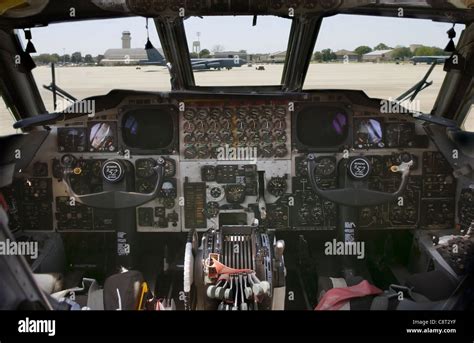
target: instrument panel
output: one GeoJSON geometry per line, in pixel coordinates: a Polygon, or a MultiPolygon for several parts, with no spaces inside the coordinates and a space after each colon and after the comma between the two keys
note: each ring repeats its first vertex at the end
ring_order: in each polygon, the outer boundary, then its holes
{"type": "Polygon", "coordinates": [[[183,156],[185,160],[226,159],[230,154],[241,152],[248,155],[246,158],[283,159],[288,157],[290,150],[290,119],[285,104],[256,104],[250,106],[246,103],[214,105],[200,104],[188,104],[182,114],[180,131],[183,135],[182,140],[183,156]],[[235,153],[232,149],[237,149],[235,153]]]}
{"type": "MultiPolygon", "coordinates": [[[[168,97],[157,102],[138,99],[134,96],[126,97],[116,106],[88,118],[65,120],[41,149],[35,169],[41,184],[52,184],[41,193],[42,205],[52,217],[41,228],[50,226],[60,231],[113,231],[115,219],[113,211],[92,209],[78,204],[71,206],[68,192],[62,181],[63,158],[73,159],[74,173],[71,177],[71,184],[77,195],[102,192],[101,167],[106,160],[118,157],[129,161],[133,175],[133,192],[147,194],[153,190],[157,177],[154,172],[159,156],[165,159],[164,182],[157,198],[136,209],[137,230],[143,232],[181,232],[194,228],[202,231],[222,225],[249,225],[256,219],[266,228],[278,230],[334,230],[338,224],[339,205],[318,196],[312,189],[307,172],[307,153],[316,153],[317,159],[315,178],[320,189],[344,188],[340,170],[343,160],[363,155],[372,164],[367,183],[369,189],[392,193],[399,183],[399,176],[389,171],[391,166],[399,164],[402,154],[409,151],[415,163],[402,204],[395,203],[358,209],[358,226],[362,229],[378,229],[449,228],[454,226],[456,186],[448,164],[430,141],[421,124],[408,116],[380,114],[378,102],[354,101],[339,93],[335,95],[320,94],[304,99],[283,99],[279,97],[263,96],[244,100],[237,97],[210,100],[196,96],[186,99],[168,97]],[[262,215],[262,203],[266,213],[262,215]]],[[[37,180],[33,188],[40,187],[37,180]]]]}

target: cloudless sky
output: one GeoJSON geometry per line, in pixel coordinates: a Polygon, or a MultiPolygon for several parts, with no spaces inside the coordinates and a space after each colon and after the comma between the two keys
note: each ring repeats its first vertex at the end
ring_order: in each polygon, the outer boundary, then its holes
{"type": "MultiPolygon", "coordinates": [[[[373,47],[381,42],[393,47],[400,45],[420,44],[444,48],[448,41],[446,32],[452,25],[445,23],[438,23],[426,20],[364,16],[339,15],[324,19],[315,50],[329,48],[333,50],[345,49],[352,50],[361,45],[373,47]]],[[[185,21],[189,50],[192,50],[192,42],[197,40],[197,32],[200,32],[201,49],[211,49],[218,44],[228,50],[246,50],[250,53],[272,53],[286,50],[291,22],[290,20],[276,17],[258,17],[257,26],[252,27],[252,16],[237,17],[218,17],[190,18],[185,21]]],[[[78,51],[95,56],[103,53],[109,48],[121,48],[121,39],[122,31],[131,31],[133,48],[144,47],[146,41],[145,18],[137,17],[135,18],[126,18],[53,24],[47,27],[32,29],[33,41],[38,53],[71,53],[78,51]]],[[[161,45],[152,19],[149,22],[151,40],[157,48],[161,45]]],[[[457,24],[458,39],[462,28],[457,24]]]]}

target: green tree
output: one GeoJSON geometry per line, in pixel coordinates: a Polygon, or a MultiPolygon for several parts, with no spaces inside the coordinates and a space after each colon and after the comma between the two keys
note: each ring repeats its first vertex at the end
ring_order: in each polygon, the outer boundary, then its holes
{"type": "Polygon", "coordinates": [[[205,58],[209,56],[210,56],[210,51],[207,49],[202,49],[200,52],[200,57],[205,58]]]}
{"type": "Polygon", "coordinates": [[[361,56],[368,53],[372,52],[372,49],[370,47],[366,46],[358,46],[354,51],[360,56],[361,56]]]}
{"type": "Polygon", "coordinates": [[[51,62],[56,63],[60,62],[61,61],[61,57],[58,54],[54,53],[56,54],[52,54],[51,57],[51,62]]]}
{"type": "Polygon", "coordinates": [[[71,60],[71,56],[68,54],[66,54],[60,57],[61,61],[65,63],[69,63],[71,60]]]}
{"type": "Polygon", "coordinates": [[[413,54],[409,48],[405,47],[400,47],[394,49],[391,56],[394,59],[400,59],[402,60],[406,58],[410,58],[414,55],[413,54]]]}
{"type": "Polygon", "coordinates": [[[447,53],[442,49],[437,47],[433,47],[421,46],[423,47],[418,47],[415,51],[414,55],[417,56],[440,56],[447,55],[447,53]]]}
{"type": "Polygon", "coordinates": [[[99,55],[95,57],[96,64],[97,63],[99,64],[100,63],[103,58],[104,60],[104,55],[100,54],[99,55]]]}
{"type": "Polygon", "coordinates": [[[317,51],[313,54],[313,60],[318,62],[322,62],[323,58],[321,52],[317,51]]]}
{"type": "Polygon", "coordinates": [[[383,43],[380,43],[376,46],[375,46],[373,50],[377,51],[378,50],[387,50],[391,49],[390,47],[383,43]]]}
{"type": "Polygon", "coordinates": [[[74,63],[81,63],[82,61],[82,56],[81,52],[74,52],[71,57],[71,62],[74,63]]]}
{"type": "Polygon", "coordinates": [[[326,62],[329,61],[338,59],[337,58],[337,56],[333,53],[331,49],[323,49],[321,52],[322,56],[322,60],[326,62]]]}
{"type": "Polygon", "coordinates": [[[88,54],[84,56],[84,62],[89,64],[94,63],[94,61],[92,55],[88,54]]]}
{"type": "Polygon", "coordinates": [[[198,58],[198,53],[194,52],[191,52],[190,54],[190,58],[198,58]]]}

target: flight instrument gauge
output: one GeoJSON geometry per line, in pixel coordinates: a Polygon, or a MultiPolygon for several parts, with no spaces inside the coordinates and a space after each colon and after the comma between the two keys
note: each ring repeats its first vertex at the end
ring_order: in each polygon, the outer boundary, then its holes
{"type": "Polygon", "coordinates": [[[227,185],[225,189],[225,193],[227,202],[233,204],[238,204],[242,203],[245,199],[245,186],[244,186],[240,184],[230,184],[232,185],[227,185]]]}
{"type": "Polygon", "coordinates": [[[275,157],[280,158],[281,158],[285,157],[288,153],[287,147],[284,145],[282,144],[275,147],[274,151],[275,157]]]}
{"type": "Polygon", "coordinates": [[[114,123],[101,122],[99,123],[91,123],[89,127],[89,151],[94,152],[111,152],[116,151],[117,145],[116,127],[114,123]]]}
{"type": "Polygon", "coordinates": [[[165,198],[175,198],[177,194],[176,188],[172,181],[164,181],[162,185],[162,189],[161,190],[160,195],[165,198]]]}
{"type": "Polygon", "coordinates": [[[86,132],[85,128],[58,128],[58,151],[63,152],[84,152],[86,149],[86,132]]]}
{"type": "Polygon", "coordinates": [[[175,160],[169,158],[165,158],[164,172],[164,176],[167,177],[174,177],[176,173],[176,164],[175,160]]]}
{"type": "Polygon", "coordinates": [[[286,192],[287,188],[287,182],[286,178],[282,177],[272,177],[268,183],[267,188],[269,193],[277,197],[281,196],[282,195],[286,192]]]}
{"type": "Polygon", "coordinates": [[[207,190],[207,196],[210,200],[211,199],[216,202],[222,201],[225,195],[225,191],[221,185],[215,184],[214,185],[210,185],[207,190]]]}
{"type": "Polygon", "coordinates": [[[383,136],[383,132],[382,125],[380,121],[375,119],[364,119],[362,120],[358,120],[355,125],[356,128],[354,145],[358,148],[384,148],[383,136]]]}
{"type": "Polygon", "coordinates": [[[146,159],[138,159],[136,162],[136,175],[141,178],[148,178],[154,175],[155,175],[155,170],[156,162],[152,159],[148,158],[146,159]]]}
{"type": "Polygon", "coordinates": [[[335,171],[336,167],[336,163],[334,159],[330,157],[323,157],[319,159],[318,158],[315,170],[315,174],[319,176],[331,176],[335,171]]]}
{"type": "Polygon", "coordinates": [[[137,187],[136,185],[137,192],[147,194],[152,192],[154,188],[154,186],[151,181],[147,180],[140,180],[136,182],[137,187]]]}
{"type": "Polygon", "coordinates": [[[391,148],[394,147],[411,147],[414,145],[415,135],[415,128],[413,124],[409,123],[400,123],[396,124],[391,124],[387,125],[386,130],[386,138],[387,146],[391,148]]]}
{"type": "Polygon", "coordinates": [[[194,119],[195,115],[196,115],[194,110],[193,109],[189,109],[187,110],[186,110],[184,114],[184,118],[187,120],[191,120],[194,119]]]}
{"type": "Polygon", "coordinates": [[[208,219],[217,217],[217,216],[219,213],[219,204],[216,202],[208,202],[205,207],[204,209],[204,213],[205,215],[208,219]]]}

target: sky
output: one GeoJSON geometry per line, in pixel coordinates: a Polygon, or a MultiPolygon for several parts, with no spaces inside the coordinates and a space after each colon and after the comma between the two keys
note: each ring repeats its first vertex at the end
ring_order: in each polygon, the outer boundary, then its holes
{"type": "MultiPolygon", "coordinates": [[[[324,19],[315,50],[329,48],[335,51],[342,49],[352,50],[361,45],[373,47],[382,42],[390,46],[420,44],[444,48],[448,41],[446,31],[452,26],[448,24],[416,19],[342,15],[338,15],[324,19]]],[[[197,33],[200,33],[201,50],[206,48],[210,50],[218,44],[228,51],[245,50],[250,53],[273,53],[286,50],[291,23],[288,19],[273,17],[258,17],[257,26],[252,27],[252,16],[235,17],[218,17],[190,18],[185,21],[189,50],[192,50],[192,42],[197,40],[197,33]]],[[[138,17],[54,24],[44,27],[32,29],[33,41],[38,53],[46,53],[71,54],[76,51],[95,56],[103,53],[109,48],[120,48],[122,31],[130,31],[132,36],[132,47],[144,47],[146,41],[145,18],[138,17]]],[[[156,47],[161,46],[153,21],[149,20],[150,38],[156,47]]],[[[457,25],[458,39],[462,26],[457,25]]]]}

